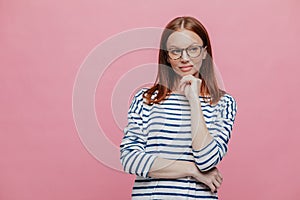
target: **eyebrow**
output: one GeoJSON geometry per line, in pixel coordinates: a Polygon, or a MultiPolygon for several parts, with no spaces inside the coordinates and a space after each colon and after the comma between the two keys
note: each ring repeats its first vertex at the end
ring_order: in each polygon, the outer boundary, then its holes
{"type": "MultiPolygon", "coordinates": [[[[170,45],[169,49],[170,48],[175,48],[182,49],[178,47],[179,46],[174,45],[170,45]]],[[[200,45],[201,47],[201,45],[195,42],[196,43],[193,43],[187,47],[185,48],[187,48],[194,45],[200,45]]]]}

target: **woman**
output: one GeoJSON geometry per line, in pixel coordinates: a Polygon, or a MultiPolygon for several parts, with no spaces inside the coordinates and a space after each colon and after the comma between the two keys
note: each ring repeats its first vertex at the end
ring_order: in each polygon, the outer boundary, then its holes
{"type": "Polygon", "coordinates": [[[128,124],[124,130],[125,135],[120,146],[121,156],[121,162],[126,172],[137,175],[132,192],[132,199],[218,199],[217,190],[222,182],[222,177],[216,166],[222,159],[226,152],[236,113],[236,103],[233,97],[218,87],[214,73],[211,46],[207,31],[199,21],[192,17],[179,17],[169,22],[162,34],[159,55],[159,66],[157,79],[152,88],[139,90],[134,97],[128,113],[128,124]]]}

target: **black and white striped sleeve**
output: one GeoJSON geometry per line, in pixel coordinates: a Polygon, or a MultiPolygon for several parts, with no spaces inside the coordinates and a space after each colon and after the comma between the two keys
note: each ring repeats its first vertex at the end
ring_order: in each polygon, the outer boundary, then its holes
{"type": "Polygon", "coordinates": [[[193,150],[193,154],[196,164],[201,171],[206,171],[211,169],[217,165],[220,162],[227,152],[229,139],[230,139],[231,133],[233,126],[237,109],[236,102],[232,96],[226,95],[225,102],[222,106],[219,115],[215,121],[211,125],[207,127],[209,132],[213,137],[213,141],[205,147],[199,150],[193,150]]]}
{"type": "Polygon", "coordinates": [[[128,123],[124,130],[124,136],[120,145],[120,157],[121,163],[125,172],[139,176],[146,177],[144,178],[149,178],[148,174],[151,167],[156,157],[156,156],[150,154],[145,152],[144,146],[146,145],[147,136],[143,128],[142,110],[143,108],[143,90],[140,90],[134,97],[132,102],[129,108],[128,115],[128,123]]]}

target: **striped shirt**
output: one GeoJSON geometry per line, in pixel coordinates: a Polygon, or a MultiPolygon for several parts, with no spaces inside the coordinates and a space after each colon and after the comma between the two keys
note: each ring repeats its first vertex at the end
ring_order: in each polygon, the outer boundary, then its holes
{"type": "Polygon", "coordinates": [[[125,172],[136,175],[136,179],[132,191],[132,199],[218,199],[217,193],[212,193],[207,186],[191,177],[187,177],[175,179],[161,179],[149,177],[148,173],[156,157],[168,159],[194,162],[201,171],[206,171],[211,169],[217,165],[222,159],[226,153],[236,113],[236,102],[232,96],[225,94],[216,105],[211,105],[204,101],[204,97],[199,96],[204,117],[209,133],[213,136],[214,140],[209,144],[200,150],[193,150],[192,146],[191,131],[191,119],[190,106],[186,96],[179,94],[172,94],[165,100],[158,104],[148,105],[144,102],[142,95],[146,89],[141,89],[135,95],[128,111],[128,124],[124,129],[124,136],[120,146],[120,159],[125,172]]]}

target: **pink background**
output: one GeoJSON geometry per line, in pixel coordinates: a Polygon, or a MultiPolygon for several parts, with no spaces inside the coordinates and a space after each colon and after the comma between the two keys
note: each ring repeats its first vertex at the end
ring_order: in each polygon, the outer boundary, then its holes
{"type": "MultiPolygon", "coordinates": [[[[77,73],[84,59],[94,47],[111,36],[129,29],[153,26],[162,27],[175,16],[188,15],[196,17],[206,25],[211,37],[215,61],[221,71],[226,88],[238,101],[238,112],[228,154],[221,163],[220,169],[224,177],[224,182],[219,192],[221,200],[253,200],[268,199],[272,200],[295,199],[300,196],[300,177],[298,173],[300,167],[298,148],[300,138],[299,119],[300,110],[298,105],[300,80],[298,76],[300,63],[299,59],[300,31],[299,17],[300,5],[298,0],[239,0],[181,1],[171,0],[159,1],[95,1],[69,1],[32,0],[22,1],[0,1],[0,76],[1,80],[0,115],[0,200],[33,200],[37,199],[50,200],[66,200],[129,199],[134,176],[114,170],[102,164],[90,154],[83,145],[79,137],[74,123],[72,111],[72,92],[77,73]]],[[[156,53],[150,50],[143,52],[137,52],[124,56],[115,62],[100,82],[96,94],[96,105],[99,121],[105,125],[106,134],[116,146],[120,143],[123,134],[111,117],[111,108],[107,104],[109,100],[106,94],[112,89],[111,85],[124,73],[135,66],[156,61],[156,53]],[[104,83],[109,83],[104,87],[99,86],[104,83]]]]}

